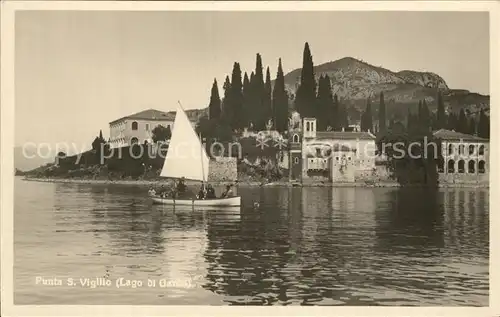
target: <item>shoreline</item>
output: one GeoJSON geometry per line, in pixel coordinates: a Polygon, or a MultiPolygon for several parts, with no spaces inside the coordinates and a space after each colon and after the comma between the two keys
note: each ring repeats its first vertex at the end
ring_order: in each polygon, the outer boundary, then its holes
{"type": "MultiPolygon", "coordinates": [[[[350,187],[373,188],[390,188],[413,187],[427,187],[422,185],[411,185],[403,186],[396,182],[391,182],[369,183],[364,182],[344,183],[305,183],[281,181],[265,183],[254,181],[239,181],[235,182],[221,181],[219,182],[211,182],[212,184],[222,186],[230,184],[235,184],[240,187],[324,187],[350,187]]],[[[88,179],[74,179],[52,178],[40,178],[22,177],[21,175],[23,181],[54,183],[82,184],[95,185],[118,185],[141,186],[152,186],[164,183],[159,180],[110,180],[88,179]]],[[[469,183],[443,183],[438,184],[438,188],[480,188],[489,189],[489,184],[469,183]]],[[[198,184],[200,182],[186,181],[187,185],[198,184]]]]}

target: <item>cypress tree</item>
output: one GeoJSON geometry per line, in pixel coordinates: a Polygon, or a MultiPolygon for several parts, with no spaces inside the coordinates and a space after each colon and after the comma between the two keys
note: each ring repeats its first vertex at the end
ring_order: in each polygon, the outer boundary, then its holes
{"type": "Polygon", "coordinates": [[[317,102],[317,109],[315,116],[317,119],[317,124],[318,130],[326,130],[328,126],[333,127],[333,101],[331,91],[331,87],[330,80],[328,76],[321,76],[319,80],[317,102]]]}
{"type": "Polygon", "coordinates": [[[225,121],[226,123],[230,119],[232,114],[231,113],[229,105],[230,103],[231,85],[229,77],[227,75],[223,86],[224,92],[224,97],[222,101],[222,105],[221,110],[222,110],[221,115],[221,119],[225,121]]]}
{"type": "Polygon", "coordinates": [[[484,138],[489,139],[490,137],[490,120],[489,116],[486,115],[484,109],[482,109],[480,113],[478,127],[478,136],[484,138]]]}
{"type": "Polygon", "coordinates": [[[255,75],[253,76],[253,80],[250,81],[252,86],[252,93],[253,119],[254,128],[257,130],[264,130],[266,124],[264,103],[265,97],[265,88],[263,74],[262,60],[261,55],[257,52],[256,58],[256,62],[255,75]]]}
{"type": "Polygon", "coordinates": [[[304,48],[303,57],[303,63],[301,71],[301,79],[300,84],[296,92],[295,105],[295,109],[300,113],[302,117],[309,117],[314,116],[315,112],[316,102],[316,85],[313,64],[312,56],[310,50],[309,45],[306,41],[304,48]]]}
{"type": "Polygon", "coordinates": [[[381,134],[385,134],[386,132],[386,109],[385,105],[384,96],[383,92],[380,93],[379,113],[379,127],[378,132],[381,134]]]}
{"type": "Polygon", "coordinates": [[[346,128],[349,126],[349,122],[347,110],[346,106],[342,103],[341,104],[338,100],[338,98],[336,94],[334,97],[334,100],[337,100],[338,108],[338,117],[339,127],[338,125],[339,130],[343,130],[341,129],[346,128]]]}
{"type": "Polygon", "coordinates": [[[419,119],[419,124],[421,130],[422,128],[422,132],[428,132],[430,129],[430,116],[428,107],[424,98],[423,102],[419,103],[419,115],[418,113],[419,119]]]}
{"type": "Polygon", "coordinates": [[[474,135],[476,135],[476,120],[473,118],[475,117],[471,117],[469,121],[468,130],[467,134],[474,135]]]}
{"type": "Polygon", "coordinates": [[[244,127],[248,127],[251,120],[250,121],[251,109],[251,96],[250,81],[247,73],[245,71],[243,82],[243,86],[242,90],[243,96],[243,125],[244,127]]]}
{"type": "Polygon", "coordinates": [[[442,129],[446,127],[446,116],[444,104],[441,92],[438,92],[437,103],[438,103],[437,108],[437,123],[436,128],[438,129],[442,129]]]}
{"type": "MultiPolygon", "coordinates": [[[[266,72],[266,78],[264,88],[263,112],[264,119],[264,123],[267,124],[271,119],[272,121],[272,91],[271,80],[270,71],[269,67],[267,67],[266,72]]],[[[273,120],[273,126],[275,129],[275,123],[273,120]]]]}
{"type": "Polygon", "coordinates": [[[369,98],[368,98],[365,112],[362,114],[361,119],[361,131],[372,131],[373,133],[372,113],[371,108],[371,103],[369,98]]]}
{"type": "Polygon", "coordinates": [[[243,98],[241,70],[239,63],[235,62],[233,68],[230,86],[229,95],[228,105],[229,109],[229,115],[228,119],[232,130],[239,129],[243,128],[244,124],[243,111],[243,98]]]}
{"type": "Polygon", "coordinates": [[[457,129],[456,131],[463,133],[468,133],[469,127],[468,121],[464,110],[463,107],[460,112],[458,122],[457,129]]]}
{"type": "Polygon", "coordinates": [[[276,129],[281,133],[285,132],[288,128],[288,96],[285,87],[284,75],[283,72],[281,58],[279,60],[277,75],[274,86],[273,93],[272,107],[273,111],[273,120],[276,129]]]}
{"type": "Polygon", "coordinates": [[[218,89],[218,85],[216,79],[214,79],[213,85],[211,90],[211,94],[209,106],[209,119],[212,120],[217,120],[220,118],[221,112],[221,102],[218,89]]]}
{"type": "Polygon", "coordinates": [[[330,121],[332,125],[333,131],[337,131],[341,130],[341,120],[342,120],[340,111],[340,107],[338,97],[336,94],[333,97],[332,114],[330,118],[330,121]]]}

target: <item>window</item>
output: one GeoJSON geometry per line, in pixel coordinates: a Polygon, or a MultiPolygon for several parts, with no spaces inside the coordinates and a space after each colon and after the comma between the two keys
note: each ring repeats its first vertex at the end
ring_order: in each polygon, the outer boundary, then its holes
{"type": "Polygon", "coordinates": [[[294,134],[293,137],[293,142],[295,143],[299,143],[299,136],[296,134],[294,134]]]}
{"type": "Polygon", "coordinates": [[[132,137],[134,138],[131,138],[131,144],[137,144],[138,143],[138,139],[136,137],[132,137]]]}
{"type": "Polygon", "coordinates": [[[297,164],[299,163],[299,158],[297,157],[294,158],[294,163],[297,164]]]}
{"type": "Polygon", "coordinates": [[[478,168],[478,172],[482,174],[485,173],[485,161],[481,161],[483,160],[479,161],[478,168]]]}
{"type": "Polygon", "coordinates": [[[284,155],[282,152],[280,155],[280,162],[283,163],[284,159],[284,155]]]}
{"type": "Polygon", "coordinates": [[[316,148],[316,156],[318,157],[322,156],[321,149],[320,148],[316,148]]]}
{"type": "Polygon", "coordinates": [[[480,145],[479,148],[479,152],[478,150],[479,154],[480,155],[484,155],[484,145],[480,145]]]}
{"type": "Polygon", "coordinates": [[[459,145],[459,151],[458,149],[459,155],[463,155],[464,153],[464,145],[459,145]]]}
{"type": "Polygon", "coordinates": [[[455,173],[455,161],[453,160],[449,160],[448,163],[448,173],[455,173]]]}
{"type": "Polygon", "coordinates": [[[310,122],[307,122],[306,125],[306,131],[310,131],[311,127],[310,126],[310,122]]]}
{"type": "Polygon", "coordinates": [[[339,157],[337,155],[336,160],[337,161],[339,161],[339,157]]]}
{"type": "Polygon", "coordinates": [[[473,155],[475,150],[475,149],[474,145],[469,145],[469,155],[473,155]]]}
{"type": "Polygon", "coordinates": [[[348,157],[348,159],[350,162],[352,158],[350,157],[348,157]]]}
{"type": "Polygon", "coordinates": [[[149,131],[149,125],[147,122],[145,125],[145,130],[148,131],[149,131]]]}
{"type": "Polygon", "coordinates": [[[315,123],[311,122],[311,131],[314,131],[314,124],[315,123]]]}
{"type": "Polygon", "coordinates": [[[458,163],[458,172],[460,173],[464,173],[465,171],[465,164],[464,160],[459,160],[458,163]]]}
{"type": "Polygon", "coordinates": [[[470,160],[468,164],[468,173],[475,173],[475,162],[474,160],[470,160]]]}
{"type": "Polygon", "coordinates": [[[132,121],[132,130],[137,130],[138,128],[138,124],[135,120],[133,123],[132,121]]]}
{"type": "Polygon", "coordinates": [[[454,145],[450,144],[448,146],[448,155],[452,155],[453,153],[453,146],[454,145]]]}

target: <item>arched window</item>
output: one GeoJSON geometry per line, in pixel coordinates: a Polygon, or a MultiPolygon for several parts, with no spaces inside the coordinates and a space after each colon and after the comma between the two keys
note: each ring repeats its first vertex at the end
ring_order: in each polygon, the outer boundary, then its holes
{"type": "Polygon", "coordinates": [[[314,131],[314,122],[311,122],[311,131],[314,131]]]}
{"type": "Polygon", "coordinates": [[[453,153],[453,146],[454,145],[450,144],[448,146],[448,155],[452,155],[453,153]]]}
{"type": "Polygon", "coordinates": [[[464,173],[465,171],[465,164],[464,160],[459,160],[458,163],[458,172],[460,173],[464,173]]]}
{"type": "Polygon", "coordinates": [[[479,152],[478,150],[479,154],[480,155],[484,155],[484,145],[480,145],[479,148],[479,152]]]}
{"type": "Polygon", "coordinates": [[[471,174],[475,173],[475,162],[474,160],[470,160],[468,164],[468,173],[473,173],[471,174]]]}
{"type": "Polygon", "coordinates": [[[310,122],[307,122],[306,125],[306,131],[310,131],[311,127],[310,126],[310,122]]]}
{"type": "Polygon", "coordinates": [[[475,150],[475,146],[473,145],[469,145],[469,155],[473,155],[475,150]]]}
{"type": "Polygon", "coordinates": [[[453,160],[449,160],[448,163],[448,173],[455,173],[455,161],[453,160]]]}
{"type": "Polygon", "coordinates": [[[131,144],[137,144],[138,142],[138,138],[134,137],[132,138],[131,139],[131,144]]]}
{"type": "Polygon", "coordinates": [[[479,161],[478,168],[478,172],[482,174],[485,173],[485,161],[481,161],[483,160],[479,161]]]}
{"type": "Polygon", "coordinates": [[[297,157],[294,158],[294,163],[297,164],[299,163],[299,158],[297,157]]]}
{"type": "Polygon", "coordinates": [[[133,121],[132,124],[132,130],[138,130],[138,123],[135,121],[133,121]]]}
{"type": "Polygon", "coordinates": [[[295,143],[299,143],[299,136],[296,134],[294,134],[293,137],[293,142],[295,143]]]}

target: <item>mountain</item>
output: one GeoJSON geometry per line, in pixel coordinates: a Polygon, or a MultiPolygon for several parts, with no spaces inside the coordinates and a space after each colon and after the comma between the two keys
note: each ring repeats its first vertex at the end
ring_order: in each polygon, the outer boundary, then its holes
{"type": "Polygon", "coordinates": [[[23,152],[23,148],[20,146],[16,146],[18,147],[14,147],[14,168],[20,171],[29,171],[33,169],[37,168],[48,163],[53,163],[56,157],[45,158],[38,155],[36,149],[26,148],[23,152]]]}
{"type": "MultiPolygon", "coordinates": [[[[193,122],[197,122],[202,116],[207,115],[208,117],[208,106],[207,108],[197,109],[191,109],[185,110],[185,112],[189,120],[193,122]]],[[[171,111],[167,114],[175,115],[176,112],[175,111],[171,111]]]]}
{"type": "MultiPolygon", "coordinates": [[[[317,81],[321,75],[328,75],[331,80],[333,94],[337,94],[339,98],[343,103],[348,105],[349,113],[354,120],[359,119],[359,113],[364,110],[367,98],[371,98],[373,109],[377,111],[380,91],[384,93],[388,115],[401,119],[406,116],[409,107],[416,109],[419,101],[425,99],[431,110],[436,110],[437,90],[441,91],[445,105],[448,111],[457,111],[464,107],[469,110],[475,112],[483,108],[489,108],[489,96],[458,89],[450,89],[444,79],[435,73],[406,70],[395,72],[379,66],[375,66],[360,60],[350,57],[346,57],[335,61],[325,63],[314,67],[317,81]]],[[[300,81],[301,69],[296,69],[285,75],[285,85],[292,102],[300,81]]]]}

